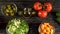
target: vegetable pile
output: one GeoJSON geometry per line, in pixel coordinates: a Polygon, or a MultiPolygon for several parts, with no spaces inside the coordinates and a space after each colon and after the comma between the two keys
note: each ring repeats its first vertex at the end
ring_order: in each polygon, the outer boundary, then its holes
{"type": "Polygon", "coordinates": [[[52,8],[52,4],[49,2],[44,2],[43,4],[40,2],[35,2],[33,6],[34,9],[37,10],[38,14],[39,17],[42,18],[46,18],[48,14],[48,12],[51,12],[52,8]],[[45,15],[44,16],[44,14],[45,14],[45,15]]]}
{"type": "Polygon", "coordinates": [[[49,24],[50,23],[44,22],[46,23],[41,24],[41,26],[39,26],[39,30],[40,34],[53,34],[54,32],[54,27],[49,24]]]}
{"type": "Polygon", "coordinates": [[[27,33],[29,29],[28,25],[24,20],[16,19],[17,18],[13,19],[10,21],[9,22],[6,29],[8,34],[27,34],[27,33]]]}
{"type": "Polygon", "coordinates": [[[6,4],[8,5],[4,5],[2,8],[3,13],[7,16],[14,16],[15,13],[17,9],[15,5],[13,4],[6,4]]]}
{"type": "Polygon", "coordinates": [[[20,16],[23,16],[25,18],[30,18],[32,16],[36,16],[37,12],[35,11],[31,8],[24,8],[23,11],[19,11],[16,13],[20,16]]]}
{"type": "Polygon", "coordinates": [[[24,8],[23,17],[26,18],[30,18],[31,16],[31,10],[33,9],[29,8],[24,8]]]}

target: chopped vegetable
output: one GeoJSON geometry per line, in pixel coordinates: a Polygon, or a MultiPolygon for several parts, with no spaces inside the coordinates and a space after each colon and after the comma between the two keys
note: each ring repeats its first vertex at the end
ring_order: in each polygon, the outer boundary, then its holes
{"type": "Polygon", "coordinates": [[[39,26],[39,30],[40,34],[53,34],[54,32],[54,27],[47,22],[45,22],[39,26]]]}
{"type": "Polygon", "coordinates": [[[27,34],[27,33],[29,29],[28,24],[27,25],[26,21],[18,19],[15,18],[15,19],[10,20],[7,26],[7,32],[10,34],[27,34]]]}
{"type": "Polygon", "coordinates": [[[56,19],[60,24],[60,12],[56,12],[56,19]]]}
{"type": "Polygon", "coordinates": [[[15,12],[16,14],[17,9],[16,5],[12,4],[7,4],[3,6],[2,10],[4,14],[4,15],[9,16],[14,16],[15,12]]]}
{"type": "Polygon", "coordinates": [[[29,8],[24,8],[23,17],[26,18],[30,18],[31,16],[31,10],[33,9],[29,8]]]}
{"type": "Polygon", "coordinates": [[[35,15],[37,13],[34,11],[32,11],[32,15],[35,15]]]}
{"type": "Polygon", "coordinates": [[[59,17],[60,17],[60,12],[56,12],[56,16],[59,17]]]}

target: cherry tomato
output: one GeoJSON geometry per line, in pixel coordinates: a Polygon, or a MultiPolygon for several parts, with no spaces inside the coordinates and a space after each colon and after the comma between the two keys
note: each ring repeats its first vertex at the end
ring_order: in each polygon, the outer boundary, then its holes
{"type": "Polygon", "coordinates": [[[51,12],[52,8],[52,4],[50,2],[46,2],[45,4],[44,2],[44,6],[47,8],[45,9],[47,12],[51,12]]]}
{"type": "Polygon", "coordinates": [[[39,11],[38,14],[38,16],[42,18],[46,18],[48,13],[46,12],[48,11],[39,11]]]}
{"type": "Polygon", "coordinates": [[[39,2],[35,2],[33,8],[36,10],[41,10],[42,8],[42,4],[39,2]]]}

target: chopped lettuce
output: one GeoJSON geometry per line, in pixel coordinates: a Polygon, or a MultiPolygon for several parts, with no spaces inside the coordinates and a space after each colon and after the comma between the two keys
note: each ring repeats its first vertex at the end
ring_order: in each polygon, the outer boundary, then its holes
{"type": "Polygon", "coordinates": [[[27,23],[26,22],[26,21],[19,19],[13,19],[11,20],[10,20],[7,26],[7,29],[8,33],[13,34],[26,34],[28,32],[29,28],[27,23]]]}

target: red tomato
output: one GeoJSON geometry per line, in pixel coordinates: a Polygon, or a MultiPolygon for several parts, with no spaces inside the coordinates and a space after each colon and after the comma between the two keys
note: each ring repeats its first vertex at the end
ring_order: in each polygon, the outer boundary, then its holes
{"type": "Polygon", "coordinates": [[[38,16],[42,18],[46,18],[48,13],[46,12],[48,11],[39,11],[38,14],[38,16]]]}
{"type": "Polygon", "coordinates": [[[51,12],[52,8],[52,4],[50,2],[46,2],[45,4],[44,2],[44,6],[47,8],[45,9],[47,12],[51,12]]]}
{"type": "Polygon", "coordinates": [[[33,8],[36,10],[41,10],[42,8],[42,4],[39,2],[35,2],[33,8]]]}

